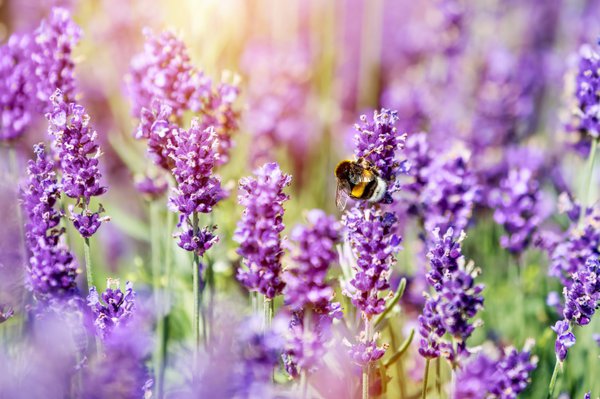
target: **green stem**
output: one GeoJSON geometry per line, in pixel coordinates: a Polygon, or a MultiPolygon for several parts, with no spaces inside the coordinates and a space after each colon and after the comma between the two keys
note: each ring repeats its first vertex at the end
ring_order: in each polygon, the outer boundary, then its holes
{"type": "Polygon", "coordinates": [[[428,375],[429,374],[430,358],[426,359],[423,381],[422,389],[422,393],[421,397],[422,399],[426,399],[427,395],[428,375]]]}
{"type": "Polygon", "coordinates": [[[165,322],[164,307],[160,300],[161,280],[162,275],[161,270],[161,261],[160,222],[160,204],[156,200],[150,202],[150,221],[151,243],[151,254],[152,270],[154,302],[157,313],[157,334],[156,347],[154,357],[154,375],[156,386],[156,392],[158,399],[161,399],[163,395],[164,364],[165,350],[165,322]]]}
{"type": "Polygon", "coordinates": [[[84,255],[86,270],[87,284],[88,288],[87,286],[88,292],[94,285],[93,274],[92,269],[92,265],[90,253],[90,244],[89,237],[84,237],[84,255]]]}
{"type": "Polygon", "coordinates": [[[441,397],[441,359],[437,357],[436,362],[436,383],[435,381],[436,391],[439,397],[441,397]]]}
{"type": "Polygon", "coordinates": [[[550,382],[549,387],[548,394],[547,398],[550,399],[554,397],[554,393],[556,382],[557,382],[560,369],[560,364],[561,364],[557,356],[555,365],[550,382]]]}
{"type": "MultiPolygon", "coordinates": [[[[415,332],[414,328],[413,330],[412,328],[408,338],[403,342],[401,346],[384,364],[385,367],[388,367],[394,363],[399,360],[409,347],[414,337],[415,332]]],[[[394,338],[393,343],[395,340],[394,338]]]]}
{"type": "Polygon", "coordinates": [[[594,168],[596,157],[598,143],[598,139],[593,139],[589,156],[586,168],[586,179],[584,183],[585,184],[583,192],[586,194],[582,200],[583,201],[580,215],[579,224],[581,225],[585,219],[585,215],[587,207],[591,205],[590,190],[592,183],[594,168]]]}
{"type": "MultiPolygon", "coordinates": [[[[199,357],[200,339],[200,304],[201,298],[200,296],[199,277],[200,260],[198,255],[194,250],[193,257],[193,287],[194,305],[193,309],[194,331],[194,367],[197,367],[197,362],[199,357]]],[[[198,230],[198,216],[195,211],[193,214],[193,229],[195,235],[198,230]]]]}

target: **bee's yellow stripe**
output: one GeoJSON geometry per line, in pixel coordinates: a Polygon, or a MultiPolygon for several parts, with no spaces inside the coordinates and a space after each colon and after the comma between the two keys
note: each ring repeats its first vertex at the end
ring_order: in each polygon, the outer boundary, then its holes
{"type": "Polygon", "coordinates": [[[351,195],[356,198],[361,198],[364,192],[367,185],[368,184],[364,182],[360,182],[362,183],[359,183],[352,188],[351,195]]]}

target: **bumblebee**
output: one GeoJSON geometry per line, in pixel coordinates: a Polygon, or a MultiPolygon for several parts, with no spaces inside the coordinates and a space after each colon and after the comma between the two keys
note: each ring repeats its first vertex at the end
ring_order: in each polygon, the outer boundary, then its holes
{"type": "Polygon", "coordinates": [[[387,183],[381,178],[377,169],[367,159],[360,157],[356,161],[348,160],[341,161],[335,168],[335,174],[337,179],[336,198],[336,205],[341,211],[345,208],[348,198],[352,198],[358,200],[365,200],[371,202],[380,202],[384,197],[387,190],[387,183]]]}

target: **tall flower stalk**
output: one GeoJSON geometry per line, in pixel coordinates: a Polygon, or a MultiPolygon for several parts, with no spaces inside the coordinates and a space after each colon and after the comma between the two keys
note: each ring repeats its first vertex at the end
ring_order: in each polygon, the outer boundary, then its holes
{"type": "Polygon", "coordinates": [[[54,169],[54,165],[42,143],[34,146],[35,159],[28,162],[28,184],[22,191],[23,207],[27,216],[26,231],[26,240],[29,256],[29,280],[33,293],[37,299],[63,298],[74,295],[77,291],[76,278],[78,274],[78,267],[76,259],[66,246],[64,242],[64,229],[59,225],[62,214],[59,208],[59,202],[61,194],[61,187],[54,169]]]}
{"type": "MultiPolygon", "coordinates": [[[[193,254],[192,267],[193,271],[194,317],[195,346],[197,355],[200,345],[200,313],[202,293],[200,289],[201,258],[219,239],[214,233],[216,226],[212,225],[200,229],[200,215],[211,213],[215,205],[228,194],[222,189],[220,179],[212,173],[219,159],[217,136],[213,128],[202,129],[198,119],[193,119],[189,130],[178,129],[173,132],[173,142],[170,146],[170,155],[171,161],[174,165],[172,172],[177,184],[173,189],[169,201],[170,208],[179,213],[179,232],[175,234],[179,246],[193,254]]],[[[206,320],[202,321],[204,332],[203,336],[205,345],[207,344],[206,320]]]]}
{"type": "Polygon", "coordinates": [[[92,211],[90,207],[92,198],[102,195],[108,190],[100,181],[99,158],[102,154],[97,141],[97,133],[90,124],[90,118],[82,106],[72,102],[67,102],[60,90],[57,90],[51,98],[53,109],[46,116],[49,122],[48,133],[54,138],[53,147],[60,161],[59,165],[62,173],[61,182],[63,192],[68,197],[75,199],[75,206],[69,205],[70,218],[74,226],[84,240],[84,246],[88,288],[93,287],[93,275],[90,254],[90,245],[89,238],[96,233],[102,222],[107,221],[108,217],[100,217],[104,210],[100,204],[97,211],[92,211]]]}
{"type": "MultiPolygon", "coordinates": [[[[382,211],[378,205],[357,204],[342,215],[342,223],[346,229],[347,238],[356,261],[353,275],[343,292],[360,312],[364,327],[358,338],[357,343],[352,345],[349,356],[362,368],[362,398],[368,398],[370,369],[371,365],[383,356],[388,345],[378,346],[379,333],[374,331],[373,317],[381,314],[385,311],[387,302],[393,295],[390,291],[389,279],[392,267],[395,261],[395,254],[400,248],[401,238],[395,234],[397,219],[393,213],[382,211]],[[386,296],[380,295],[388,291],[386,296]]],[[[355,125],[356,133],[354,137],[356,158],[363,157],[377,169],[382,179],[386,181],[388,189],[382,202],[388,204],[393,201],[392,194],[401,188],[395,179],[401,171],[401,164],[398,160],[398,153],[404,146],[406,136],[398,132],[396,125],[398,117],[396,112],[385,109],[373,112],[373,117],[361,116],[360,123],[355,125]]]]}
{"type": "Polygon", "coordinates": [[[245,208],[234,234],[234,240],[240,244],[237,253],[242,256],[243,268],[238,269],[237,278],[250,292],[256,292],[264,295],[265,327],[269,325],[273,312],[273,299],[282,293],[285,283],[282,278],[282,266],[281,259],[284,252],[281,234],[285,227],[283,223],[284,208],[282,204],[290,198],[283,190],[291,184],[291,176],[282,172],[277,163],[268,163],[254,170],[254,176],[241,179],[239,183],[239,189],[238,202],[245,208]]]}

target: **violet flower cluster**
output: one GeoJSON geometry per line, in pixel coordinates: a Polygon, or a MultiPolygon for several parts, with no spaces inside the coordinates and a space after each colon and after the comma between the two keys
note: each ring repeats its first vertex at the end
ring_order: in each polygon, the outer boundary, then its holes
{"type": "Polygon", "coordinates": [[[576,221],[578,219],[580,211],[575,207],[572,211],[570,217],[574,218],[573,222],[570,228],[558,242],[547,244],[546,247],[550,256],[549,276],[559,278],[563,286],[569,287],[572,281],[571,276],[579,270],[583,268],[588,258],[600,256],[600,209],[596,206],[587,210],[585,216],[580,226],[576,221]]]}
{"type": "Polygon", "coordinates": [[[14,33],[0,49],[0,140],[14,139],[21,136],[38,115],[42,115],[52,108],[48,98],[59,88],[70,99],[75,96],[74,63],[72,57],[72,51],[82,35],[79,27],[72,21],[68,11],[61,8],[53,8],[48,18],[42,22],[34,32],[18,35],[14,33]]]}
{"type": "Polygon", "coordinates": [[[372,164],[378,171],[381,178],[389,183],[388,194],[392,194],[401,188],[396,183],[396,179],[399,174],[404,172],[403,168],[404,164],[398,160],[398,152],[404,148],[406,138],[406,134],[400,134],[396,126],[398,119],[397,112],[384,109],[378,111],[374,111],[372,118],[368,118],[365,114],[360,117],[360,123],[355,124],[355,128],[357,132],[354,137],[355,149],[355,156],[358,158],[364,158],[372,164]]]}
{"type": "Polygon", "coordinates": [[[28,162],[28,183],[22,192],[23,207],[27,216],[26,231],[26,239],[29,255],[29,279],[33,292],[37,298],[58,298],[72,295],[77,292],[76,279],[78,272],[77,263],[73,255],[64,244],[63,240],[64,230],[60,226],[61,213],[58,202],[61,195],[61,187],[58,182],[54,166],[43,145],[39,144],[33,148],[37,159],[28,162]]]}
{"type": "Polygon", "coordinates": [[[126,282],[125,292],[121,290],[119,280],[107,279],[107,288],[100,296],[95,287],[91,287],[87,298],[87,302],[92,312],[97,335],[104,339],[120,326],[124,326],[131,320],[135,306],[135,291],[133,291],[133,284],[130,282],[126,282]]]}
{"type": "Polygon", "coordinates": [[[541,221],[539,206],[539,184],[530,169],[514,169],[509,172],[508,176],[501,180],[499,188],[491,196],[491,206],[495,208],[494,219],[497,223],[503,226],[506,234],[500,238],[501,246],[516,255],[521,254],[530,244],[537,227],[541,221]]]}
{"type": "Polygon", "coordinates": [[[237,252],[243,259],[244,268],[238,269],[237,277],[239,281],[251,291],[256,291],[264,295],[267,299],[272,299],[281,293],[285,285],[281,275],[282,268],[281,259],[283,252],[281,233],[284,229],[283,219],[284,211],[283,203],[290,198],[282,190],[291,183],[291,176],[282,172],[278,164],[274,163],[268,163],[254,170],[254,177],[242,178],[239,183],[239,189],[238,202],[245,208],[234,234],[234,240],[240,244],[237,252]]]}
{"type": "Polygon", "coordinates": [[[99,216],[103,211],[101,204],[97,212],[93,212],[89,208],[91,199],[104,194],[108,189],[100,183],[99,159],[101,152],[97,142],[97,133],[90,124],[90,118],[83,107],[75,103],[66,101],[61,91],[57,90],[51,98],[53,108],[46,116],[49,122],[48,133],[54,137],[53,147],[60,161],[60,168],[62,172],[61,186],[65,195],[76,200],[76,206],[82,211],[74,213],[75,207],[70,207],[71,218],[76,228],[82,236],[87,238],[93,235],[107,218],[99,216]]]}
{"type": "Polygon", "coordinates": [[[452,397],[457,399],[461,398],[484,399],[488,398],[509,399],[516,399],[528,386],[531,376],[537,365],[537,358],[531,354],[531,343],[527,342],[522,352],[512,347],[505,349],[499,359],[494,359],[482,353],[478,355],[473,359],[457,374],[452,397]]]}
{"type": "Polygon", "coordinates": [[[600,122],[599,118],[600,112],[600,55],[595,49],[588,45],[583,45],[579,51],[578,64],[575,80],[574,95],[574,102],[570,119],[566,126],[569,141],[577,152],[585,157],[589,153],[592,140],[597,140],[600,136],[600,122]]]}
{"type": "Polygon", "coordinates": [[[229,84],[225,82],[216,83],[202,72],[192,65],[186,46],[180,38],[172,31],[166,31],[156,35],[146,28],[144,32],[146,39],[144,51],[133,58],[127,82],[132,105],[132,114],[141,121],[134,136],[139,139],[147,139],[149,143],[148,149],[154,162],[166,169],[170,168],[169,144],[173,131],[173,124],[180,124],[184,113],[189,111],[199,118],[199,122],[202,131],[212,125],[218,137],[219,165],[227,162],[232,144],[231,135],[238,127],[238,114],[233,105],[239,94],[237,83],[229,84]]]}
{"type": "MultiPolygon", "coordinates": [[[[361,313],[365,323],[368,324],[373,316],[383,313],[390,295],[380,296],[390,289],[389,279],[391,271],[391,266],[396,262],[395,253],[400,250],[401,238],[394,233],[396,226],[397,219],[394,214],[374,208],[356,206],[345,213],[342,217],[342,222],[346,229],[348,241],[357,263],[353,266],[354,273],[352,278],[343,290],[343,294],[349,297],[352,303],[361,313]]],[[[375,361],[382,357],[387,346],[377,347],[378,334],[370,336],[363,330],[358,341],[351,349],[350,353],[352,358],[358,363],[362,365],[375,361]]]]}
{"type": "Polygon", "coordinates": [[[210,226],[202,229],[198,227],[198,214],[207,214],[212,212],[214,206],[228,194],[222,189],[220,179],[214,175],[213,171],[217,164],[220,156],[218,152],[218,138],[213,128],[202,129],[198,119],[192,119],[190,130],[178,129],[173,132],[173,144],[170,156],[173,163],[172,173],[177,184],[173,189],[169,201],[170,208],[180,213],[179,222],[182,231],[176,234],[179,247],[201,256],[214,245],[218,238],[213,234],[215,226],[210,226]]]}
{"type": "Polygon", "coordinates": [[[249,132],[253,138],[253,145],[250,149],[251,165],[259,165],[273,158],[273,148],[284,147],[294,163],[295,170],[299,170],[307,160],[308,152],[315,139],[319,128],[310,108],[312,98],[311,83],[311,57],[305,46],[286,46],[282,48],[272,46],[253,44],[246,49],[242,57],[242,67],[248,76],[248,111],[245,115],[249,132]]]}
{"type": "Polygon", "coordinates": [[[291,239],[295,245],[291,248],[293,265],[285,275],[286,286],[284,290],[285,303],[293,311],[309,310],[322,314],[328,314],[334,312],[339,315],[339,304],[333,304],[331,301],[334,295],[334,290],[327,282],[327,273],[331,265],[337,260],[338,256],[335,246],[340,239],[340,226],[333,217],[318,209],[307,211],[308,226],[296,226],[291,233],[291,239]]]}
{"type": "Polygon", "coordinates": [[[308,226],[298,226],[292,231],[291,238],[296,244],[292,249],[292,257],[293,265],[284,276],[286,285],[283,292],[286,304],[292,312],[286,349],[285,360],[286,369],[292,377],[296,376],[299,369],[312,371],[321,363],[321,359],[325,352],[325,346],[330,336],[330,325],[334,318],[339,318],[343,316],[339,303],[333,303],[334,290],[326,281],[329,266],[336,261],[338,256],[335,246],[340,238],[340,227],[333,217],[326,214],[322,210],[315,209],[307,213],[308,226]]]}
{"type": "Polygon", "coordinates": [[[568,349],[574,345],[576,341],[575,337],[571,330],[572,325],[584,326],[590,323],[592,317],[600,305],[600,261],[598,256],[591,256],[586,261],[585,266],[574,272],[571,276],[572,281],[570,285],[563,288],[563,294],[565,301],[563,313],[564,320],[557,321],[553,328],[557,336],[555,344],[555,349],[557,356],[560,361],[564,361],[567,355],[568,349]]]}
{"type": "Polygon", "coordinates": [[[480,192],[475,176],[468,166],[468,158],[463,155],[454,156],[448,152],[435,159],[429,170],[427,183],[421,192],[420,200],[422,205],[425,230],[432,231],[438,227],[441,231],[446,231],[451,228],[458,232],[467,228],[475,205],[478,200],[480,192]]]}
{"type": "Polygon", "coordinates": [[[460,235],[458,239],[454,238],[454,233],[451,228],[442,235],[437,228],[433,233],[434,238],[428,255],[431,265],[431,269],[427,276],[428,283],[434,288],[434,292],[427,297],[423,312],[419,317],[419,332],[421,336],[419,352],[424,358],[436,358],[441,356],[449,360],[454,366],[460,363],[461,358],[468,355],[466,341],[472,334],[477,324],[469,322],[483,306],[483,298],[482,293],[484,286],[480,284],[475,284],[474,278],[480,272],[470,264],[465,266],[465,260],[461,253],[460,244],[465,234],[460,235]],[[447,332],[452,338],[452,342],[447,341],[444,336],[447,332]]]}

